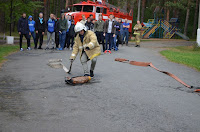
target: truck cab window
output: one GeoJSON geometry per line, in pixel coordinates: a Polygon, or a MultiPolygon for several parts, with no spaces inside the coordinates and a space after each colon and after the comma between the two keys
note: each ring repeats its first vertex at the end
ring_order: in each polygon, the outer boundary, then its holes
{"type": "Polygon", "coordinates": [[[73,11],[78,12],[76,11],[81,11],[82,9],[82,5],[77,5],[73,7],[73,11]]]}
{"type": "Polygon", "coordinates": [[[103,13],[103,8],[101,7],[96,7],[96,13],[103,13]]]}
{"type": "Polygon", "coordinates": [[[84,12],[93,12],[93,6],[86,6],[88,5],[84,6],[83,11],[84,12]]]}
{"type": "Polygon", "coordinates": [[[102,13],[100,11],[100,7],[96,7],[96,13],[102,13]]]}
{"type": "Polygon", "coordinates": [[[103,8],[103,14],[107,14],[107,9],[105,8],[103,8]]]}

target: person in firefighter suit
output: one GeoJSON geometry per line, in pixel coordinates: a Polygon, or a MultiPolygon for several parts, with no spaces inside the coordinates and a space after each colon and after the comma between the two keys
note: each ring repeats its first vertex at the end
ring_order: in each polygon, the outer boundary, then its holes
{"type": "Polygon", "coordinates": [[[133,30],[134,28],[134,32],[136,44],[135,48],[136,47],[140,47],[140,32],[142,28],[142,24],[141,26],[140,21],[137,21],[137,23],[134,27],[133,30]]]}
{"type": "Polygon", "coordinates": [[[75,32],[77,32],[78,33],[76,37],[75,38],[75,42],[74,44],[72,53],[70,59],[72,63],[75,59],[78,53],[79,53],[80,57],[80,60],[82,64],[84,72],[84,76],[89,76],[93,77],[94,75],[94,71],[97,59],[97,56],[101,55],[101,51],[100,46],[97,40],[95,33],[89,30],[87,30],[86,26],[79,22],[78,21],[75,27],[75,32]],[[87,63],[90,59],[91,61],[91,63],[90,72],[89,72],[87,63]]]}

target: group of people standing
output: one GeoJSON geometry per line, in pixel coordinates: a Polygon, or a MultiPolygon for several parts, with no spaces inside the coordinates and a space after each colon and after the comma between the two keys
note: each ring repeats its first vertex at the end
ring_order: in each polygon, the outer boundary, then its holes
{"type": "Polygon", "coordinates": [[[64,12],[63,14],[62,12],[61,17],[59,20],[54,14],[50,14],[50,16],[46,23],[43,17],[43,13],[39,13],[39,17],[34,21],[32,16],[29,16],[27,20],[26,15],[26,13],[23,13],[21,18],[19,19],[18,24],[18,32],[20,36],[20,50],[23,51],[22,44],[22,40],[24,35],[27,40],[27,50],[31,50],[30,41],[31,36],[33,37],[34,43],[34,49],[42,49],[43,42],[43,38],[46,30],[47,30],[47,42],[45,50],[54,49],[62,50],[65,48],[72,50],[74,42],[75,33],[74,29],[75,25],[74,20],[71,19],[71,16],[65,16],[64,12]],[[38,45],[38,41],[40,41],[39,46],[38,45]]]}
{"type": "Polygon", "coordinates": [[[114,15],[110,14],[109,17],[109,19],[105,21],[102,20],[103,18],[102,14],[98,15],[98,20],[96,22],[94,18],[93,20],[93,15],[91,14],[86,21],[85,15],[82,15],[82,19],[80,22],[86,26],[88,30],[94,31],[96,35],[99,43],[102,43],[103,52],[106,53],[108,52],[111,53],[111,50],[118,51],[119,44],[121,43],[122,45],[124,44],[128,45],[129,33],[130,24],[129,24],[127,19],[126,18],[124,23],[123,23],[121,18],[114,17],[114,15]],[[109,48],[108,46],[109,43],[109,48]]]}
{"type": "MultiPolygon", "coordinates": [[[[39,13],[39,17],[34,21],[32,16],[29,16],[27,20],[26,15],[26,13],[23,13],[21,18],[19,19],[18,26],[18,30],[20,37],[20,50],[23,51],[22,44],[22,40],[24,35],[27,40],[27,50],[31,50],[30,41],[31,36],[33,37],[34,43],[34,49],[42,49],[43,42],[43,38],[46,30],[47,30],[47,43],[45,49],[45,50],[54,49],[63,50],[66,48],[72,50],[73,50],[74,39],[76,34],[74,30],[75,24],[74,19],[73,21],[72,16],[65,15],[64,13],[61,14],[61,18],[59,20],[54,14],[50,14],[50,16],[46,23],[43,17],[43,13],[39,13]],[[39,46],[38,45],[38,41],[40,41],[39,46]]],[[[100,43],[102,44],[102,48],[104,53],[111,53],[111,50],[118,51],[120,42],[122,45],[124,44],[128,45],[130,24],[129,24],[127,19],[125,19],[123,23],[121,18],[114,17],[114,15],[110,14],[108,20],[104,21],[103,22],[103,18],[102,14],[99,14],[97,22],[94,18],[92,14],[86,19],[85,15],[82,15],[82,20],[79,22],[86,26],[87,30],[89,30],[93,31],[96,35],[99,45],[100,43]]],[[[136,36],[136,47],[139,47],[140,39],[140,31],[142,27],[141,27],[139,20],[134,28],[134,33],[136,36]]]]}
{"type": "MultiPolygon", "coordinates": [[[[111,50],[118,51],[119,43],[128,45],[129,33],[130,24],[129,24],[127,18],[123,23],[121,18],[114,18],[114,15],[110,14],[108,20],[104,21],[102,19],[103,17],[100,13],[96,22],[91,14],[86,21],[85,15],[82,15],[82,20],[75,25],[75,23],[71,16],[68,16],[63,13],[61,14],[61,18],[58,20],[54,14],[50,14],[49,18],[46,22],[43,18],[43,13],[39,13],[39,16],[35,22],[31,15],[27,20],[25,12],[19,20],[18,25],[18,31],[20,35],[20,50],[23,51],[22,44],[22,39],[24,35],[27,40],[27,50],[31,50],[30,45],[30,37],[33,36],[35,46],[34,49],[42,49],[43,39],[46,29],[47,31],[47,39],[46,50],[51,49],[58,48],[56,49],[62,50],[66,48],[73,50],[70,58],[71,64],[79,53],[80,57],[80,60],[82,64],[84,72],[84,76],[89,76],[94,77],[94,71],[98,56],[101,55],[101,49],[99,44],[102,43],[104,53],[110,52],[111,54],[111,50]],[[91,59],[91,66],[89,70],[87,62],[91,59]],[[40,40],[39,48],[37,46],[38,40],[40,40]]],[[[140,35],[141,25],[138,20],[136,27],[134,27],[136,38],[136,46],[138,47],[140,40],[140,35]]]]}

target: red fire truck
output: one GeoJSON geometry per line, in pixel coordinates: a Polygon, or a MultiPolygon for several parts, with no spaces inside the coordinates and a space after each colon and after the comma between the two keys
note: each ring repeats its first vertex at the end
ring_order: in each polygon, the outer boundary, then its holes
{"type": "Polygon", "coordinates": [[[90,14],[92,14],[97,21],[98,19],[99,14],[102,14],[103,18],[103,20],[105,20],[109,19],[109,15],[112,14],[116,17],[121,18],[122,18],[122,22],[124,22],[126,17],[128,19],[128,23],[130,23],[129,33],[130,32],[132,32],[132,22],[133,18],[131,14],[132,14],[130,10],[130,13],[127,13],[127,11],[125,11],[108,3],[104,1],[99,0],[95,1],[93,1],[87,0],[89,1],[85,1],[75,4],[69,8],[70,11],[65,13],[66,15],[70,15],[74,18],[75,22],[81,21],[83,13],[86,17],[86,18],[89,17],[90,14]]]}

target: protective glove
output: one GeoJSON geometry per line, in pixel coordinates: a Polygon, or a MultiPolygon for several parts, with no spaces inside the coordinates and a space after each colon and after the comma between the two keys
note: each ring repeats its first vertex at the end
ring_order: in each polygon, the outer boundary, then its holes
{"type": "Polygon", "coordinates": [[[70,62],[73,63],[74,59],[70,59],[70,62]]]}
{"type": "Polygon", "coordinates": [[[90,50],[90,48],[88,47],[84,48],[87,50],[90,50]]]}

